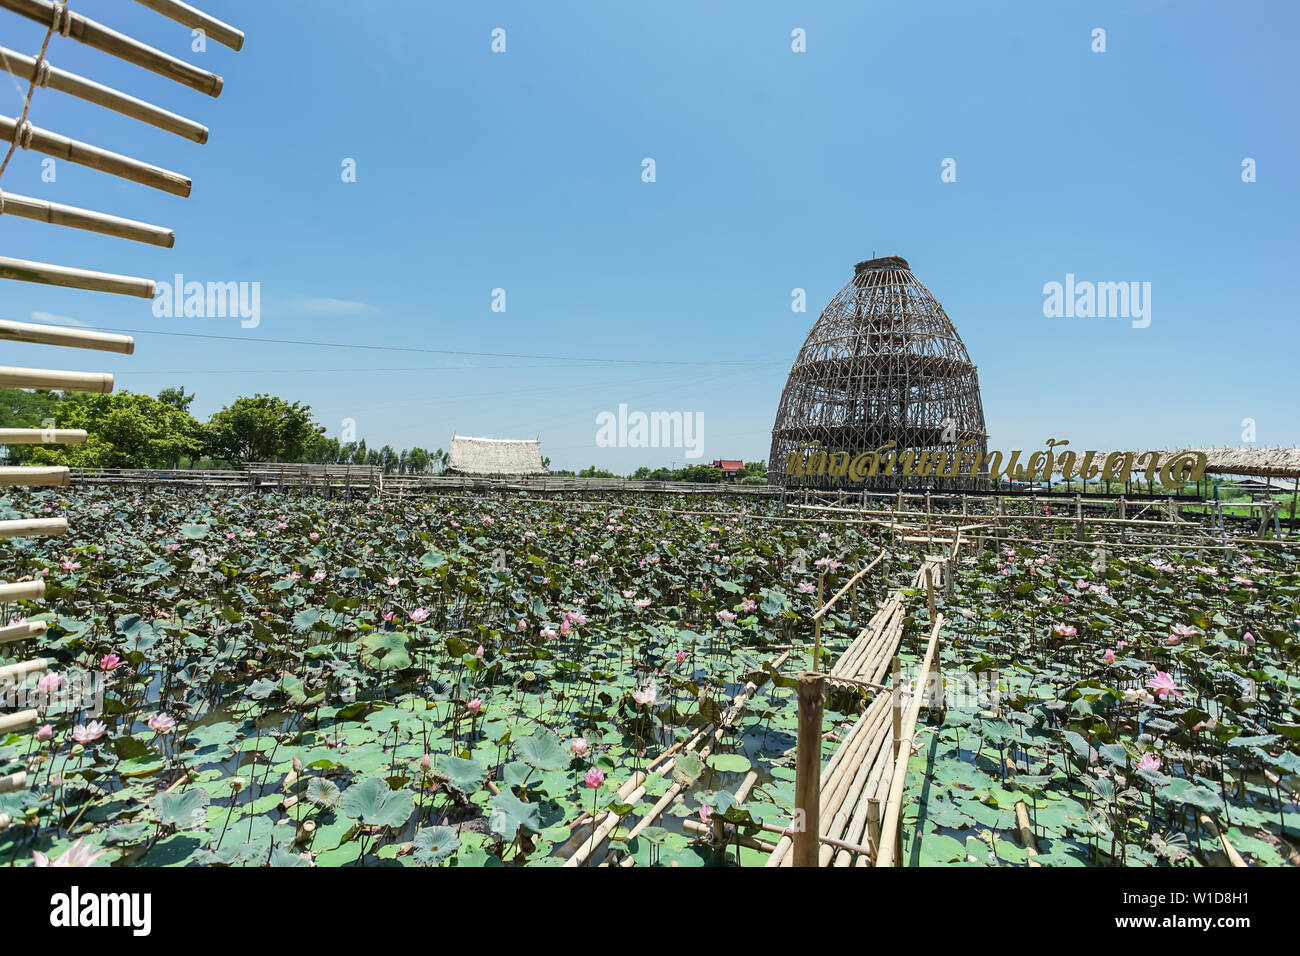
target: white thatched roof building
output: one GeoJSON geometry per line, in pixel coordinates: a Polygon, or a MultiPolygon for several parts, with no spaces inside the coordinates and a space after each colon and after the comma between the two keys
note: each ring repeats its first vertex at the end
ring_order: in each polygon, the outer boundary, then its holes
{"type": "Polygon", "coordinates": [[[447,472],[453,474],[480,476],[514,476],[547,474],[547,470],[543,464],[538,440],[516,440],[473,437],[454,435],[450,447],[447,472]]]}

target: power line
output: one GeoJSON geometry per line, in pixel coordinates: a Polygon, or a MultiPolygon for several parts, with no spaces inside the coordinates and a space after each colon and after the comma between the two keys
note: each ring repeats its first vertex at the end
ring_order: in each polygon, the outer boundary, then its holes
{"type": "Polygon", "coordinates": [[[106,327],[102,330],[131,334],[194,338],[239,342],[243,344],[258,343],[347,349],[353,351],[382,351],[463,356],[595,363],[608,364],[690,366],[749,366],[783,364],[774,360],[719,360],[697,361],[601,358],[508,353],[500,353],[398,346],[372,345],[217,335],[106,327]]]}

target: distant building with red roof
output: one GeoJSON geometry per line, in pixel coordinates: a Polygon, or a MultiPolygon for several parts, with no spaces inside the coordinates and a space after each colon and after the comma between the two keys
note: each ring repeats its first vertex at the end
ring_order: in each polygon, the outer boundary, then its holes
{"type": "Polygon", "coordinates": [[[736,460],[731,460],[720,459],[712,461],[710,467],[721,469],[726,480],[735,481],[738,473],[744,469],[744,461],[736,460]]]}

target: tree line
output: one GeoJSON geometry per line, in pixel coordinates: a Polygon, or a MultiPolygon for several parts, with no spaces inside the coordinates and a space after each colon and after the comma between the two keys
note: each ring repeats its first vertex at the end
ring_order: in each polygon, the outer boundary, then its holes
{"type": "MultiPolygon", "coordinates": [[[[201,422],[189,410],[196,397],[182,386],[165,388],[156,396],[126,391],[104,394],[0,388],[0,427],[84,429],[89,437],[83,445],[19,445],[6,447],[4,457],[9,463],[95,468],[183,468],[239,467],[249,462],[289,462],[372,465],[390,474],[439,474],[447,468],[449,453],[442,449],[369,447],[364,440],[343,442],[325,435],[325,427],[316,422],[309,406],[266,394],[240,397],[201,422]]],[[[627,477],[631,479],[720,483],[725,477],[722,471],[702,464],[675,469],[641,467],[627,477]]],[[[735,480],[748,484],[766,484],[765,462],[747,462],[735,480]]],[[[578,471],[552,471],[557,477],[624,478],[594,466],[578,471]]]]}
{"type": "Polygon", "coordinates": [[[189,412],[195,396],[181,387],[163,389],[157,397],[124,391],[108,394],[0,389],[0,423],[6,427],[84,429],[89,435],[84,445],[8,446],[6,459],[16,463],[111,468],[237,467],[249,462],[294,462],[375,465],[388,473],[427,474],[443,471],[448,457],[444,450],[368,448],[364,440],[344,442],[324,435],[325,427],[316,422],[308,405],[265,394],[240,397],[201,422],[189,412]]]}

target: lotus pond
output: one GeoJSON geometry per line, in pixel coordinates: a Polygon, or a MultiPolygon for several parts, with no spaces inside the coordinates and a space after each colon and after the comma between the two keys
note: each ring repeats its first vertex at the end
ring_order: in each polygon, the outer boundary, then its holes
{"type": "MultiPolygon", "coordinates": [[[[68,513],[69,536],[4,542],[2,579],[45,576],[46,600],[4,608],[5,618],[47,621],[45,638],[0,647],[0,666],[42,655],[51,671],[7,691],[41,712],[37,729],[0,738],[0,776],[26,771],[27,786],[0,796],[0,861],[6,864],[364,866],[561,865],[583,841],[593,809],[636,819],[676,783],[684,789],[654,825],[629,841],[623,828],[589,861],[665,865],[761,865],[766,855],[732,838],[788,823],[793,802],[794,674],[806,661],[819,573],[831,589],[884,548],[890,555],[864,586],[860,615],[911,579],[922,558],[868,525],[760,521],[769,502],[710,502],[711,515],[667,513],[663,498],[609,497],[595,502],[450,495],[398,504],[176,489],[145,494],[103,489],[20,492],[0,500],[0,517],[68,513]],[[621,803],[614,787],[723,714],[747,682],[759,688],[706,760],[686,755],[632,804],[621,803]],[[727,841],[713,845],[688,820],[724,818],[727,841]],[[743,804],[730,794],[751,771],[759,780],[743,804]],[[779,674],[769,664],[794,642],[799,647],[779,674]]],[[[1028,806],[1041,865],[1221,864],[1222,854],[1202,818],[1212,820],[1252,864],[1296,863],[1300,714],[1296,704],[1300,588],[1294,560],[1274,550],[1177,554],[1166,550],[1106,561],[1044,544],[984,553],[959,567],[944,610],[943,669],[951,684],[948,708],[923,727],[912,762],[904,849],[909,863],[1025,865],[1027,850],[1016,838],[1015,804],[1028,806]],[[961,682],[996,693],[962,695],[961,682]]],[[[827,665],[857,632],[846,601],[829,617],[823,638],[827,665]]],[[[836,694],[825,713],[827,755],[861,703],[836,694]]],[[[925,635],[925,599],[914,595],[906,658],[925,635]]]]}

